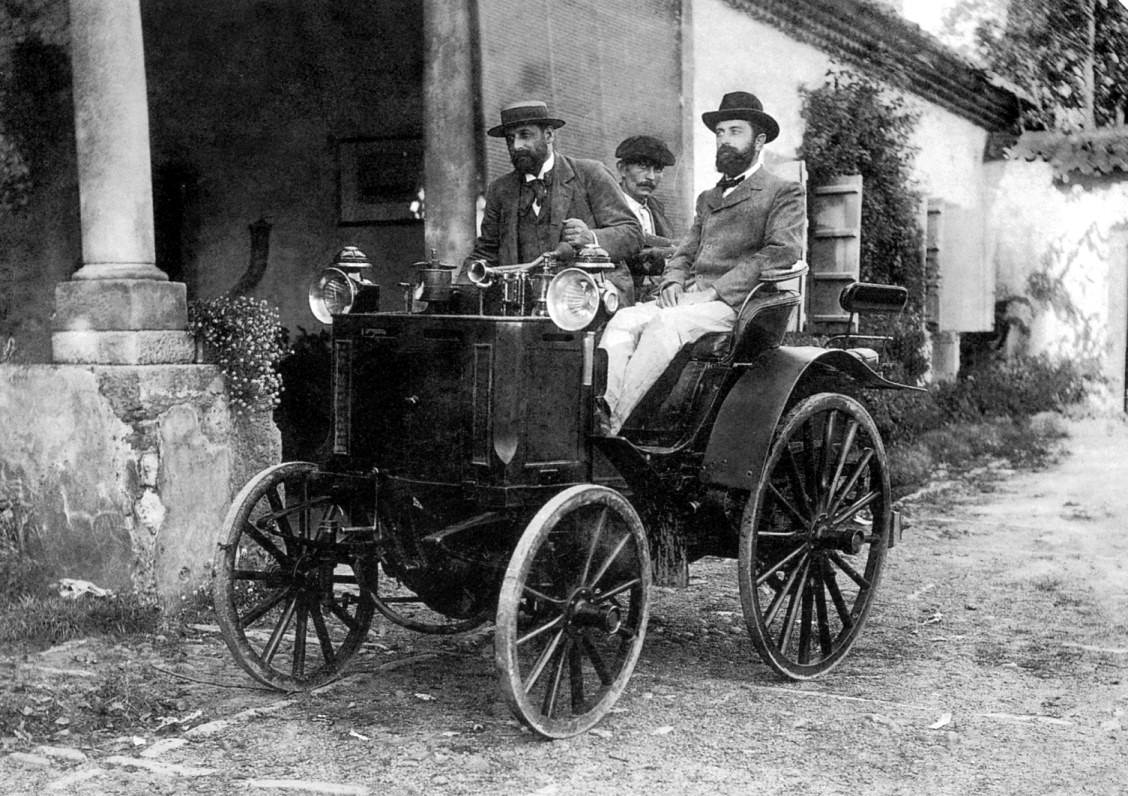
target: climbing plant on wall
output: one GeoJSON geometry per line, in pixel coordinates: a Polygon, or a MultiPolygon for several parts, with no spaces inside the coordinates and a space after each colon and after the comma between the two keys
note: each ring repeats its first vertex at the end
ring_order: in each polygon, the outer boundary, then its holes
{"type": "Polygon", "coordinates": [[[859,174],[863,177],[860,274],[863,281],[902,285],[909,289],[909,307],[894,331],[893,353],[908,378],[917,378],[928,369],[923,351],[924,339],[923,313],[926,279],[920,218],[921,197],[912,177],[917,149],[910,144],[919,116],[900,94],[869,77],[843,70],[828,72],[824,86],[800,88],[805,129],[800,155],[807,165],[810,185],[817,186],[839,176],[859,174]]]}

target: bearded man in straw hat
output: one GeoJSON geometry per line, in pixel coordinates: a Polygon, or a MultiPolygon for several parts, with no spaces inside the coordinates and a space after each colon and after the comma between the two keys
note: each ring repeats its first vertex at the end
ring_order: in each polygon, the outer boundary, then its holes
{"type": "MultiPolygon", "coordinates": [[[[530,100],[510,104],[500,111],[501,123],[486,132],[491,137],[504,138],[514,170],[489,184],[479,237],[464,264],[479,259],[492,267],[530,262],[545,252],[554,250],[562,241],[577,248],[592,243],[606,250],[612,261],[621,262],[638,252],[642,242],[642,229],[627,205],[610,170],[599,161],[568,157],[555,151],[556,130],[566,123],[550,114],[545,102],[530,100]]],[[[610,275],[611,282],[627,297],[633,295],[633,283],[625,264],[610,275]]]]}
{"type": "Polygon", "coordinates": [[[752,93],[734,91],[724,96],[717,111],[703,113],[702,120],[716,137],[716,167],[723,179],[698,197],[693,225],[664,267],[657,300],[620,310],[607,325],[599,345],[608,353],[607,387],[604,396],[608,417],[602,419],[602,433],[616,434],[683,345],[708,333],[732,331],[740,305],[758,281],[761,271],[792,266],[802,255],[806,200],[801,186],[769,174],[762,166],[762,146],[778,137],[779,126],[752,93]]]}

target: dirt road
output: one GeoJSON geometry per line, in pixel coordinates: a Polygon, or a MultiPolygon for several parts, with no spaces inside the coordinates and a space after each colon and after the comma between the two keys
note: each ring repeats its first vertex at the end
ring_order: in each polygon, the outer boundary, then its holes
{"type": "Polygon", "coordinates": [[[181,645],[73,643],[30,658],[3,660],[0,678],[9,677],[32,712],[108,668],[133,681],[123,691],[159,695],[169,715],[140,718],[135,731],[115,736],[72,733],[65,725],[49,738],[0,738],[0,790],[9,793],[202,793],[543,794],[702,793],[811,794],[1128,794],[1128,428],[1122,422],[1089,420],[1070,423],[1069,455],[1048,471],[1016,474],[995,468],[905,499],[906,538],[892,553],[876,608],[862,639],[844,664],[822,680],[798,684],[781,681],[757,660],[742,624],[733,561],[708,560],[695,565],[689,590],[659,590],[644,654],[616,712],[589,734],[567,741],[539,742],[511,721],[498,694],[488,633],[447,641],[375,628],[351,676],[313,694],[294,697],[253,690],[208,626],[181,645]]]}

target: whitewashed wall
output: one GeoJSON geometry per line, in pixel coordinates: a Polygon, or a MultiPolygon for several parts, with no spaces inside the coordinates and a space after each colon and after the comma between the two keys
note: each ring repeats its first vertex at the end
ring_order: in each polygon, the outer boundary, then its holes
{"type": "Polygon", "coordinates": [[[1018,343],[1018,352],[1094,362],[1108,382],[1108,397],[1118,409],[1123,407],[1125,356],[1128,318],[1128,179],[1121,175],[1085,183],[1055,184],[1052,167],[1042,162],[1007,161],[990,165],[994,189],[987,226],[994,231],[989,254],[998,268],[998,298],[1010,300],[1011,313],[1030,330],[1018,343]],[[1049,291],[1031,291],[1031,277],[1036,275],[1037,282],[1050,287],[1049,291]]]}
{"type": "MultiPolygon", "coordinates": [[[[843,67],[817,48],[794,40],[779,30],[749,17],[721,0],[694,0],[691,11],[693,100],[688,109],[693,116],[693,195],[714,184],[718,176],[714,169],[714,143],[712,134],[699,119],[702,113],[716,109],[725,92],[744,89],[757,95],[781,125],[780,137],[768,147],[772,159],[793,159],[801,143],[803,127],[799,86],[822,86],[828,69],[843,67]]],[[[950,203],[961,219],[960,252],[944,263],[941,303],[942,328],[949,331],[981,331],[993,328],[994,276],[990,259],[986,255],[983,157],[987,131],[960,117],[919,97],[912,99],[922,117],[913,143],[921,148],[916,163],[917,177],[925,196],[950,203]]]]}

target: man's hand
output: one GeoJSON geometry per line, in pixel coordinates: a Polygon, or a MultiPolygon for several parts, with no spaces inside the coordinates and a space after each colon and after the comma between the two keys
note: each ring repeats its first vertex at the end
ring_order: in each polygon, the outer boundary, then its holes
{"type": "Polygon", "coordinates": [[[658,308],[664,308],[676,306],[683,297],[684,289],[680,283],[672,282],[662,288],[657,299],[658,308]]]}
{"type": "Polygon", "coordinates": [[[651,275],[658,275],[662,273],[667,259],[672,256],[675,251],[675,247],[650,247],[641,249],[638,255],[638,259],[643,265],[647,273],[651,275]]]}
{"type": "Polygon", "coordinates": [[[697,290],[685,292],[679,299],[678,304],[683,305],[687,305],[712,301],[719,300],[719,295],[714,288],[710,287],[703,290],[697,290]]]}
{"type": "Polygon", "coordinates": [[[593,244],[596,242],[595,235],[583,220],[576,218],[570,218],[563,221],[562,240],[576,247],[593,244]]]}

